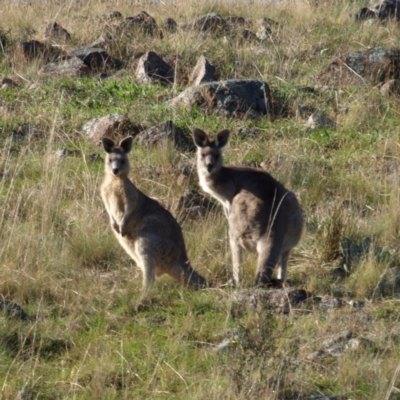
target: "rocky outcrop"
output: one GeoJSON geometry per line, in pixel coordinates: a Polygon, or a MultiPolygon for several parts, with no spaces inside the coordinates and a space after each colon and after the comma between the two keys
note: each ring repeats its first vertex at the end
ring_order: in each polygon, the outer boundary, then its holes
{"type": "Polygon", "coordinates": [[[376,84],[380,82],[385,82],[391,79],[400,79],[400,49],[386,49],[382,47],[377,47],[368,50],[350,53],[334,61],[317,76],[317,84],[332,86],[330,85],[363,84],[376,84]]]}
{"type": "Polygon", "coordinates": [[[257,117],[270,113],[272,104],[270,89],[265,82],[257,80],[227,80],[225,81],[212,82],[190,87],[169,102],[174,106],[183,106],[190,110],[196,105],[207,113],[215,113],[226,116],[257,117]]]}

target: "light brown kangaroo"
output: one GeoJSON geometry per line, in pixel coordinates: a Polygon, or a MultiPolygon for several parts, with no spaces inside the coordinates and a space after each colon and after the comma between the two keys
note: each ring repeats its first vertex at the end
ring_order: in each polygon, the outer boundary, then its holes
{"type": "Polygon", "coordinates": [[[101,186],[101,196],[110,218],[110,222],[114,232],[120,244],[142,270],[144,293],[151,287],[155,280],[156,276],[166,273],[183,283],[200,287],[207,286],[206,280],[194,271],[189,263],[181,228],[169,211],[162,207],[158,202],[142,193],[131,181],[128,177],[130,167],[127,155],[132,147],[132,137],[126,137],[117,147],[112,139],[102,138],[103,148],[107,154],[105,162],[105,178],[101,186]]]}
{"type": "Polygon", "coordinates": [[[229,140],[229,130],[224,130],[218,133],[215,140],[210,140],[206,133],[196,128],[193,132],[195,143],[198,149],[197,154],[197,169],[201,188],[222,203],[229,226],[229,235],[233,267],[233,277],[236,284],[240,284],[240,273],[239,269],[242,262],[242,248],[251,251],[257,251],[258,255],[255,285],[270,285],[272,281],[272,275],[275,265],[280,261],[277,277],[280,281],[285,282],[287,265],[290,251],[300,240],[303,224],[302,212],[295,194],[287,189],[264,170],[252,168],[223,167],[222,150],[229,140]]]}

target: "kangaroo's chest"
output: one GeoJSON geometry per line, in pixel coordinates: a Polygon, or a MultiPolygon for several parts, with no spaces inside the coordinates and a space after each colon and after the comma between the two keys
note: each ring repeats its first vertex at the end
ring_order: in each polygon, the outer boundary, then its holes
{"type": "Polygon", "coordinates": [[[200,185],[203,190],[214,198],[221,203],[224,209],[225,215],[228,216],[230,212],[231,206],[230,202],[226,195],[215,187],[214,186],[203,174],[199,174],[199,181],[200,185]]]}
{"type": "Polygon", "coordinates": [[[117,185],[113,184],[115,185],[105,186],[102,192],[103,201],[105,202],[107,210],[113,217],[116,221],[120,221],[127,209],[129,200],[126,189],[123,185],[117,185]]]}

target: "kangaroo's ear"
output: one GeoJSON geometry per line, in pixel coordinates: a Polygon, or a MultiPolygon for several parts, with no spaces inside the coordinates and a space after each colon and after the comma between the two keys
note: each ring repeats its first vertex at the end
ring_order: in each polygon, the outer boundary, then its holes
{"type": "Polygon", "coordinates": [[[103,139],[102,137],[102,142],[103,148],[106,153],[111,153],[113,150],[114,152],[115,146],[114,141],[111,139],[104,137],[103,139]]]}
{"type": "Polygon", "coordinates": [[[120,146],[123,152],[126,154],[130,152],[132,148],[133,138],[134,137],[129,136],[125,138],[120,142],[120,146]]]}
{"type": "Polygon", "coordinates": [[[197,128],[196,127],[193,131],[193,136],[194,142],[198,148],[199,146],[200,148],[205,147],[210,144],[207,134],[203,131],[197,128]]]}
{"type": "Polygon", "coordinates": [[[227,129],[220,131],[217,135],[215,141],[216,146],[220,148],[223,148],[228,142],[230,131],[227,129]]]}

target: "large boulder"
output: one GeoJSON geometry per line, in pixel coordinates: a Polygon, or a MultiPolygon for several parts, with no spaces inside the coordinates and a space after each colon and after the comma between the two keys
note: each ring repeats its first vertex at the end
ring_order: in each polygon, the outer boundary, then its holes
{"type": "Polygon", "coordinates": [[[257,80],[227,80],[225,81],[212,82],[190,87],[171,100],[170,104],[174,106],[183,106],[190,110],[196,105],[207,113],[215,113],[226,116],[251,117],[258,117],[266,114],[271,111],[272,104],[271,93],[269,87],[265,82],[257,80]]]}
{"type": "Polygon", "coordinates": [[[149,51],[141,57],[138,63],[136,70],[136,75],[140,83],[149,84],[154,82],[167,83],[173,83],[174,79],[174,72],[170,65],[165,62],[158,54],[152,51],[149,51]]]}
{"type": "Polygon", "coordinates": [[[339,58],[333,62],[320,73],[317,78],[317,83],[321,85],[354,84],[373,84],[382,83],[392,79],[400,79],[400,49],[386,49],[382,47],[377,47],[369,50],[350,53],[339,58]]]}

